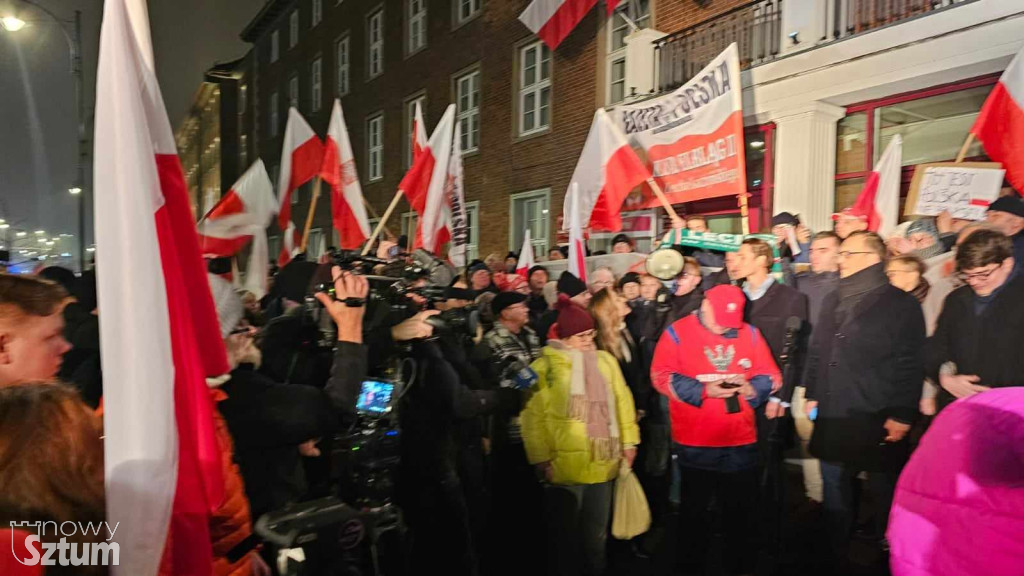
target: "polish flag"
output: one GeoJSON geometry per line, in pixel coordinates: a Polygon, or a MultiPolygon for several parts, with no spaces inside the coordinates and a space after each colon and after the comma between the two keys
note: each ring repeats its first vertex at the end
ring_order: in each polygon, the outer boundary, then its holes
{"type": "Polygon", "coordinates": [[[869,175],[862,191],[852,206],[833,216],[833,220],[843,217],[853,217],[867,220],[869,232],[877,232],[884,240],[891,236],[898,222],[902,159],[902,137],[898,134],[893,137],[873,171],[869,175]]]}
{"type": "Polygon", "coordinates": [[[291,219],[291,197],[295,190],[318,175],[320,171],[324,155],[323,144],[306,121],[295,108],[291,106],[283,139],[278,184],[278,197],[279,203],[278,224],[283,234],[282,248],[278,258],[278,266],[285,266],[300,250],[301,238],[291,219]]]}
{"type": "MultiPolygon", "coordinates": [[[[262,160],[257,160],[239,179],[210,211],[199,224],[199,242],[202,255],[208,258],[236,256],[249,241],[253,242],[248,265],[245,284],[241,288],[251,291],[260,299],[266,294],[267,271],[269,258],[266,231],[276,210],[276,199],[273,192],[273,187],[262,160]]],[[[234,275],[236,281],[240,276],[234,275]]]]}
{"type": "Polygon", "coordinates": [[[990,158],[1003,164],[1007,179],[1016,190],[1024,192],[1024,49],[1015,56],[987,98],[973,126],[970,131],[983,143],[986,152],[990,158]]]}
{"type": "MultiPolygon", "coordinates": [[[[559,44],[566,38],[575,27],[596,4],[598,0],[533,0],[519,16],[519,20],[542,40],[552,50],[556,49],[559,44]]],[[[613,5],[610,10],[614,9],[613,5]]]]}
{"type": "Polygon", "coordinates": [[[212,558],[209,518],[225,497],[221,453],[214,433],[213,408],[205,377],[226,374],[229,369],[175,142],[156,78],[146,0],[109,0],[105,1],[98,61],[94,140],[95,228],[103,263],[97,270],[104,381],[105,489],[108,522],[129,528],[116,534],[121,554],[113,575],[154,576],[163,564],[167,574],[211,574],[212,558]]]}
{"type": "Polygon", "coordinates": [[[438,247],[449,241],[448,259],[455,266],[461,268],[466,266],[467,262],[466,258],[469,242],[469,224],[464,195],[464,178],[461,151],[458,139],[455,135],[460,134],[460,123],[456,121],[453,134],[452,147],[445,187],[445,195],[444,216],[445,226],[436,243],[438,247]]]}
{"type": "Polygon", "coordinates": [[[455,111],[455,104],[448,107],[423,150],[399,185],[410,204],[420,217],[414,246],[423,248],[436,254],[440,246],[439,239],[441,230],[445,224],[442,213],[445,202],[445,188],[452,146],[455,111]]]}
{"type": "Polygon", "coordinates": [[[415,107],[411,139],[412,159],[414,163],[416,159],[427,145],[427,137],[420,102],[416,100],[415,107]]]}
{"type": "Polygon", "coordinates": [[[333,225],[340,237],[340,249],[352,250],[360,246],[370,235],[371,231],[364,203],[364,199],[359,181],[349,137],[340,102],[337,98],[334,105],[325,141],[323,163],[321,170],[321,178],[332,187],[331,201],[333,225]]]}
{"type": "Polygon", "coordinates": [[[524,241],[520,253],[515,272],[524,278],[529,279],[529,271],[535,264],[533,249],[529,228],[526,228],[524,236],[524,241]]]}
{"type": "Polygon", "coordinates": [[[616,9],[621,2],[621,0],[606,0],[605,3],[608,17],[611,17],[614,13],[616,9]]]}
{"type": "MultiPolygon", "coordinates": [[[[628,143],[627,138],[602,108],[595,112],[592,126],[571,180],[574,186],[579,186],[579,203],[581,228],[588,228],[594,231],[619,231],[622,227],[620,213],[623,202],[632,190],[651,177],[651,173],[628,143]]],[[[565,203],[563,219],[566,223],[570,221],[570,202],[565,203]]]]}
{"type": "Polygon", "coordinates": [[[577,182],[573,182],[567,195],[566,203],[570,208],[567,221],[569,225],[569,244],[568,271],[585,283],[587,282],[586,261],[585,262],[586,252],[581,219],[581,190],[577,182]]]}

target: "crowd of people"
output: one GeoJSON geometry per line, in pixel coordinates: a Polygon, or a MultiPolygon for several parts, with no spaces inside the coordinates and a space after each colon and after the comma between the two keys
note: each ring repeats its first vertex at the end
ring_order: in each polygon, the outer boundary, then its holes
{"type": "MultiPolygon", "coordinates": [[[[518,276],[515,253],[474,262],[435,299],[410,289],[408,306],[370,318],[366,277],[329,265],[296,260],[278,272],[265,299],[239,292],[220,275],[209,275],[231,373],[208,380],[222,455],[226,498],[210,522],[215,574],[277,574],[274,552],[253,537],[253,519],[296,502],[332,493],[332,438],[359,420],[356,405],[362,379],[381,374],[391,357],[415,357],[407,388],[395,402],[402,446],[394,496],[408,528],[406,561],[417,570],[450,574],[606,575],[615,480],[628,467],[635,472],[649,501],[651,529],[623,546],[641,558],[668,548],[678,574],[755,574],[779,564],[785,528],[785,462],[795,457],[802,468],[804,506],[821,512],[828,535],[828,574],[847,571],[855,528],[896,566],[912,566],[920,533],[899,526],[897,481],[928,424],[955,401],[1019,383],[1024,357],[1016,351],[1024,333],[1024,201],[1007,195],[991,205],[985,222],[956,221],[946,215],[910,221],[888,240],[869,231],[866,217],[848,211],[834,215],[835,230],[813,233],[793,214],[781,213],[772,220],[774,243],[748,237],[734,253],[684,248],[683,266],[674,280],[658,280],[639,266],[626,270],[598,267],[584,281],[567,271],[554,278],[543,263],[518,276]],[[434,316],[476,306],[482,321],[477,331],[444,328],[434,316]],[[334,283],[334,294],[316,293],[325,318],[310,318],[311,287],[334,283]],[[324,342],[326,316],[333,322],[335,341],[324,342]]],[[[34,276],[0,275],[0,527],[7,521],[95,521],[103,519],[102,374],[94,275],[50,268],[34,276]]],[[[612,243],[612,253],[633,253],[633,240],[621,234],[612,243]]],[[[708,232],[706,219],[691,216],[685,227],[695,232],[708,232]]],[[[942,449],[922,450],[921,458],[941,458],[942,449]]]]}

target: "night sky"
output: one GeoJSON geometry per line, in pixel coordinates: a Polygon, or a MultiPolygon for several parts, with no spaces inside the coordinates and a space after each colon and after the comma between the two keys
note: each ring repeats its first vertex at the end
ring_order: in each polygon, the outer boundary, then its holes
{"type": "MultiPolygon", "coordinates": [[[[62,233],[78,235],[78,200],[66,191],[76,181],[77,123],[68,46],[59,27],[43,12],[18,0],[0,0],[0,16],[16,15],[30,24],[15,34],[0,28],[0,205],[0,217],[13,225],[8,231],[43,229],[54,235],[62,233]]],[[[264,4],[263,0],[148,0],[158,77],[172,125],[175,129],[187,111],[202,78],[202,73],[216,62],[233,60],[245,54],[249,46],[240,40],[238,34],[264,4]]],[[[91,141],[95,75],[103,0],[32,0],[64,20],[72,21],[75,9],[82,11],[84,85],[88,134],[91,141]]],[[[91,218],[89,214],[86,237],[91,243],[91,218]]],[[[91,153],[87,163],[87,179],[91,179],[91,153]]],[[[71,36],[73,23],[63,24],[71,36]]]]}

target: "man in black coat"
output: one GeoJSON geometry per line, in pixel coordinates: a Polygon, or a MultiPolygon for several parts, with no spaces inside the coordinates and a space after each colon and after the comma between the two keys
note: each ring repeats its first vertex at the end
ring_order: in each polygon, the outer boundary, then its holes
{"type": "Polygon", "coordinates": [[[824,506],[834,550],[841,564],[845,560],[850,531],[855,513],[853,487],[857,474],[866,470],[875,510],[874,519],[879,539],[884,535],[896,480],[910,452],[906,436],[916,417],[924,375],[923,354],[925,327],[921,306],[913,296],[888,284],[884,269],[885,246],[879,236],[868,232],[854,232],[840,245],[840,288],[825,298],[819,323],[814,329],[808,358],[807,413],[818,411],[809,450],[820,459],[824,486],[824,506]]]}
{"type": "Polygon", "coordinates": [[[994,387],[1017,386],[1024,384],[1024,357],[1020,348],[1024,332],[1024,277],[1016,263],[1011,240],[999,231],[982,229],[972,233],[957,249],[956,260],[960,278],[968,284],[954,291],[947,297],[934,334],[929,342],[926,358],[928,375],[943,386],[937,399],[940,410],[956,399],[970,396],[994,387]]]}

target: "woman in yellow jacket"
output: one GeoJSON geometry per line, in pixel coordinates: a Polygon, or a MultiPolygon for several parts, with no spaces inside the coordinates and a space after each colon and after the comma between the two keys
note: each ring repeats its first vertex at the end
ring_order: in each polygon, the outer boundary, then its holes
{"type": "Polygon", "coordinates": [[[630,467],[635,457],[639,436],[633,399],[625,383],[617,361],[608,353],[596,350],[594,343],[594,322],[587,311],[563,296],[555,307],[560,311],[554,329],[558,339],[549,341],[540,358],[531,365],[538,377],[521,417],[522,435],[529,462],[537,467],[538,474],[545,482],[545,513],[549,534],[549,557],[552,573],[559,576],[603,574],[606,565],[605,548],[609,526],[615,480],[623,461],[630,467]]]}

